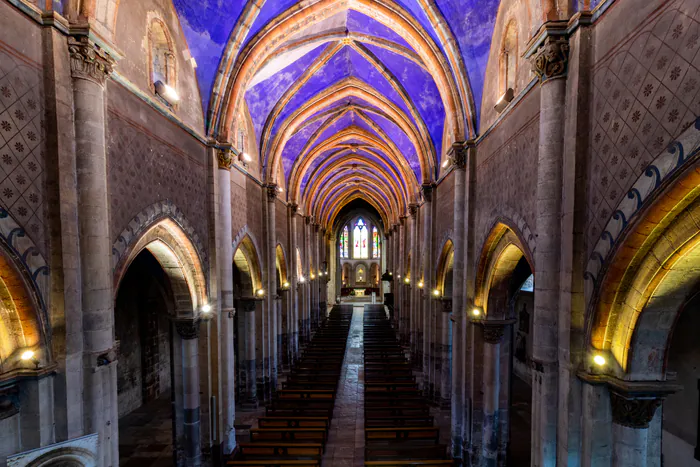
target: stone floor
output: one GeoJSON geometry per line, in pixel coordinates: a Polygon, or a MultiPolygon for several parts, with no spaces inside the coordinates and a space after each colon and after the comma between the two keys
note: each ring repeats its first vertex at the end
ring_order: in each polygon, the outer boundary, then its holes
{"type": "Polygon", "coordinates": [[[363,349],[363,319],[364,305],[354,305],[353,316],[344,360],[341,375],[328,442],[323,460],[323,465],[337,467],[352,467],[364,465],[364,386],[363,349]]]}
{"type": "Polygon", "coordinates": [[[164,467],[173,465],[172,432],[172,410],[170,397],[167,393],[158,399],[142,406],[123,417],[119,421],[119,466],[124,467],[164,467]]]}

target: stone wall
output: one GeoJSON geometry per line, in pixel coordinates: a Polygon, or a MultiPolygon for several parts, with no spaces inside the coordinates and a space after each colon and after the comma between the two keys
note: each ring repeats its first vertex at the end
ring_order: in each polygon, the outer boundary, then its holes
{"type": "Polygon", "coordinates": [[[665,1],[660,9],[658,3],[641,0],[628,0],[614,3],[595,25],[592,79],[592,98],[590,102],[591,154],[587,208],[588,225],[586,237],[590,253],[618,204],[649,163],[668,147],[669,143],[691,124],[700,113],[700,44],[697,33],[700,23],[700,8],[695,0],[665,1]]]}
{"type": "Polygon", "coordinates": [[[525,241],[533,240],[536,232],[535,217],[535,197],[536,193],[539,133],[539,88],[535,86],[511,111],[477,146],[476,230],[475,235],[475,244],[477,259],[484,246],[484,242],[494,224],[499,218],[507,221],[524,237],[525,241]]]}
{"type": "Polygon", "coordinates": [[[436,277],[441,253],[444,245],[447,240],[452,238],[454,219],[454,174],[450,173],[438,184],[435,197],[436,209],[435,227],[433,247],[433,273],[436,277]]]}
{"type": "Polygon", "coordinates": [[[116,70],[137,87],[142,92],[156,100],[159,98],[154,94],[149,61],[149,30],[153,20],[161,21],[166,28],[172,43],[172,50],[175,56],[176,80],[173,86],[179,94],[180,101],[174,109],[174,114],[186,124],[204,135],[204,125],[202,105],[193,65],[187,58],[190,57],[187,43],[174,7],[171,1],[163,0],[120,0],[114,30],[114,41],[119,50],[128,58],[118,63],[116,70]]]}

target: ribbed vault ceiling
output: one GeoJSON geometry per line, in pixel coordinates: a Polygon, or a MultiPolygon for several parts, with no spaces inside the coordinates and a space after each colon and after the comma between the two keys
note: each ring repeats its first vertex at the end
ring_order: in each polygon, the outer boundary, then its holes
{"type": "Polygon", "coordinates": [[[435,181],[442,156],[453,141],[464,140],[475,134],[484,73],[499,0],[313,0],[301,2],[289,0],[203,1],[174,0],[191,50],[198,64],[197,73],[211,136],[234,142],[237,118],[247,106],[259,151],[266,182],[285,185],[287,198],[328,226],[346,204],[361,199],[375,208],[386,224],[394,223],[416,197],[421,184],[435,181]]]}

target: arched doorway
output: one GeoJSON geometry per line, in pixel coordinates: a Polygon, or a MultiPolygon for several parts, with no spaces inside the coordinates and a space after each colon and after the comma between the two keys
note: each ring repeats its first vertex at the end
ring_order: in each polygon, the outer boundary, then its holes
{"type": "Polygon", "coordinates": [[[452,311],[453,270],[454,258],[454,249],[453,242],[448,239],[442,247],[438,263],[436,289],[432,292],[438,302],[438,306],[433,307],[436,313],[434,326],[436,330],[435,336],[436,340],[434,344],[435,376],[433,395],[436,402],[445,410],[451,406],[451,393],[452,341],[452,322],[450,318],[452,311]]]}
{"type": "Polygon", "coordinates": [[[243,409],[250,410],[257,408],[259,398],[262,394],[264,378],[262,339],[261,329],[262,325],[262,299],[256,296],[258,291],[262,289],[262,280],[260,264],[255,246],[250,236],[245,235],[235,248],[233,260],[233,285],[234,301],[236,312],[234,328],[235,350],[235,363],[237,371],[237,398],[243,409]]]}
{"type": "Polygon", "coordinates": [[[139,463],[146,465],[187,465],[198,462],[201,457],[198,343],[199,322],[208,318],[209,308],[203,271],[197,251],[182,229],[173,220],[164,219],[149,228],[131,247],[124,260],[117,265],[115,277],[115,304],[114,308],[115,334],[119,355],[117,369],[117,402],[119,417],[119,448],[121,461],[139,463]]]}
{"type": "Polygon", "coordinates": [[[479,440],[478,455],[499,465],[518,466],[530,464],[531,448],[532,377],[529,368],[532,355],[532,317],[534,302],[532,256],[514,229],[503,223],[498,223],[492,230],[485,243],[480,260],[476,289],[475,309],[472,313],[472,321],[479,329],[475,334],[474,353],[483,357],[480,387],[475,385],[474,409],[482,411],[481,424],[474,428],[479,431],[473,436],[479,440]]]}

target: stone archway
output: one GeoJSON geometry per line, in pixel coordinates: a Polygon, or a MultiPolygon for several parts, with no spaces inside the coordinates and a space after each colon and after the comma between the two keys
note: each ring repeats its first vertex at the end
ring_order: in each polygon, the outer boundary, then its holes
{"type": "Polygon", "coordinates": [[[141,235],[127,244],[115,268],[115,333],[118,341],[119,361],[117,368],[118,404],[120,418],[120,450],[122,459],[138,458],[142,453],[132,446],[141,444],[144,429],[153,430],[161,435],[158,441],[163,447],[160,453],[164,458],[171,454],[173,465],[187,465],[198,462],[201,457],[199,371],[198,364],[198,336],[200,320],[208,318],[208,299],[204,274],[199,252],[189,237],[175,220],[165,216],[141,228],[141,235]],[[139,420],[149,420],[145,428],[139,420]]]}
{"type": "Polygon", "coordinates": [[[529,251],[516,231],[504,222],[498,222],[485,241],[478,266],[476,284],[475,308],[471,313],[471,320],[475,327],[473,348],[475,362],[483,362],[483,372],[476,378],[473,389],[473,408],[480,413],[479,422],[473,426],[473,438],[478,440],[474,449],[475,455],[499,465],[526,465],[530,463],[531,435],[532,379],[529,369],[532,352],[532,315],[534,311],[534,294],[532,290],[524,290],[523,286],[534,272],[529,251]]]}

